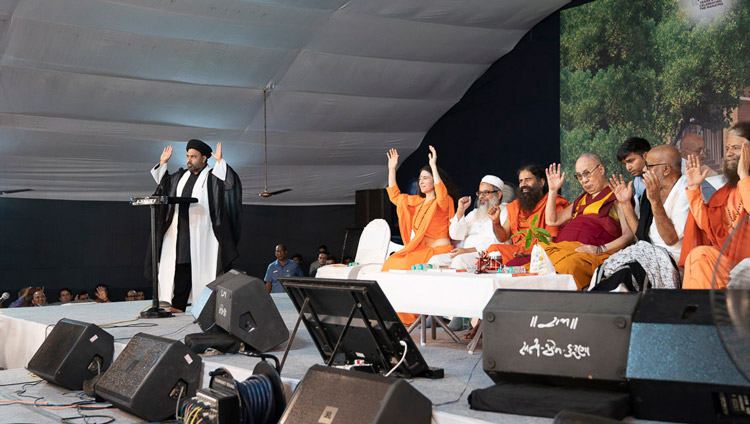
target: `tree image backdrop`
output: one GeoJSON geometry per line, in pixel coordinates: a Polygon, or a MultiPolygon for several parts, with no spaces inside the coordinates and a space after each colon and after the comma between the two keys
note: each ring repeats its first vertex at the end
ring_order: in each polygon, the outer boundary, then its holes
{"type": "MultiPolygon", "coordinates": [[[[749,103],[746,110],[750,111],[750,3],[742,0],[597,0],[561,13],[561,59],[560,86],[561,158],[566,177],[563,194],[571,200],[581,193],[581,187],[573,177],[575,160],[584,152],[594,152],[601,156],[608,173],[627,174],[624,167],[616,158],[616,150],[627,138],[635,136],[647,139],[653,146],[668,143],[678,145],[681,135],[697,127],[706,132],[719,135],[735,121],[743,102],[749,103]]],[[[724,157],[721,143],[713,152],[715,161],[724,157]]]]}

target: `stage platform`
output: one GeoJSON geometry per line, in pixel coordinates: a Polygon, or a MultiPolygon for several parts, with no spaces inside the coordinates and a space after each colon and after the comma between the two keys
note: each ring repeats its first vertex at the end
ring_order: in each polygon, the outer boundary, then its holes
{"type": "MultiPolygon", "coordinates": [[[[142,309],[151,305],[150,300],[101,304],[76,304],[35,308],[0,309],[0,367],[7,369],[0,372],[0,400],[17,400],[32,401],[37,397],[44,397],[37,402],[61,403],[68,404],[78,400],[75,395],[65,394],[65,390],[44,382],[27,386],[24,398],[15,393],[21,386],[9,383],[35,382],[24,368],[56,321],[62,318],[91,322],[100,325],[134,319],[142,309]]],[[[552,419],[476,411],[469,409],[467,398],[471,390],[492,386],[492,382],[482,369],[481,342],[475,355],[467,354],[468,341],[455,342],[439,329],[437,340],[428,340],[427,346],[419,346],[417,331],[412,336],[429,366],[444,368],[446,378],[435,380],[418,378],[408,381],[433,402],[433,422],[441,424],[518,423],[524,424],[551,423],[552,419]]],[[[188,334],[200,332],[198,325],[192,323],[192,316],[188,313],[165,319],[143,319],[104,327],[115,337],[115,355],[119,354],[133,335],[140,332],[181,340],[188,334]]],[[[301,325],[281,375],[290,392],[312,365],[323,362],[305,327],[301,325]]],[[[80,415],[76,408],[55,410],[29,405],[12,404],[0,408],[0,422],[60,422],[60,418],[80,415]]],[[[237,379],[245,379],[259,360],[241,355],[223,355],[203,357],[203,386],[208,384],[207,373],[221,366],[229,369],[237,379]]],[[[274,293],[273,298],[291,332],[297,317],[296,310],[285,293],[274,293]]],[[[106,415],[114,417],[116,423],[144,422],[136,417],[115,409],[105,409],[96,411],[84,411],[88,415],[106,415]]],[[[285,343],[271,352],[281,359],[285,343]]],[[[647,423],[652,421],[631,420],[635,422],[647,423]]]]}

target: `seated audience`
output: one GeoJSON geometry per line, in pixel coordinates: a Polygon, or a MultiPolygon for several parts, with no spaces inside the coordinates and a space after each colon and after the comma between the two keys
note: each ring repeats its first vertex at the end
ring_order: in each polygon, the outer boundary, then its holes
{"type": "MultiPolygon", "coordinates": [[[[405,245],[404,248],[390,255],[384,263],[382,270],[399,269],[406,270],[417,264],[427,263],[432,256],[450,252],[453,248],[449,234],[449,221],[455,214],[452,192],[445,180],[446,175],[440,172],[437,166],[437,153],[433,146],[429,146],[430,152],[428,156],[429,165],[421,169],[418,181],[419,195],[408,195],[400,192],[396,178],[396,172],[399,156],[396,149],[391,149],[387,152],[388,162],[388,186],[387,191],[391,202],[396,205],[400,234],[405,245]]],[[[398,314],[406,326],[411,323],[419,316],[415,314],[398,314]]]]}
{"type": "Polygon", "coordinates": [[[144,291],[140,290],[138,291],[137,292],[137,300],[146,300],[144,291]]]}
{"type": "MultiPolygon", "coordinates": [[[[545,211],[548,194],[547,181],[543,169],[536,164],[530,164],[520,168],[517,173],[519,183],[517,191],[517,198],[506,206],[507,214],[504,220],[497,208],[489,210],[493,225],[493,231],[498,241],[503,242],[510,240],[511,244],[493,244],[487,252],[500,251],[503,264],[511,266],[517,266],[529,264],[531,250],[536,242],[534,241],[527,250],[524,235],[517,232],[528,230],[533,217],[538,217],[535,226],[548,231],[553,239],[557,235],[559,227],[547,225],[545,221],[545,211]]],[[[559,195],[555,200],[555,207],[558,212],[569,206],[569,202],[559,195]]]]}
{"type": "Polygon", "coordinates": [[[32,297],[31,306],[36,306],[34,307],[42,306],[46,306],[47,304],[47,300],[46,295],[43,288],[38,288],[38,289],[34,291],[32,297]]]}
{"type": "Polygon", "coordinates": [[[640,199],[645,189],[645,185],[642,176],[644,172],[645,162],[645,153],[651,149],[650,143],[644,138],[633,137],[626,140],[619,148],[617,154],[617,159],[625,165],[627,170],[634,178],[632,185],[632,191],[636,200],[640,199]]]}
{"type": "Polygon", "coordinates": [[[35,291],[39,290],[39,287],[34,287],[28,286],[30,287],[25,287],[18,291],[18,298],[14,301],[8,306],[9,308],[22,307],[27,307],[31,306],[32,298],[35,291]]]}
{"type": "MultiPolygon", "coordinates": [[[[681,158],[677,149],[670,145],[660,145],[648,151],[645,167],[648,170],[641,175],[646,189],[640,200],[640,213],[638,219],[632,205],[629,200],[632,196],[633,183],[625,184],[621,174],[618,179],[614,176],[609,180],[622,209],[624,218],[635,235],[638,243],[617,252],[605,261],[600,271],[602,279],[608,277],[620,269],[621,273],[606,284],[604,280],[602,289],[609,290],[616,288],[619,284],[618,279],[632,278],[632,270],[621,270],[621,268],[636,261],[644,270],[653,288],[680,288],[680,276],[675,264],[679,261],[685,225],[689,214],[689,205],[686,193],[686,179],[681,174],[681,158]]],[[[644,287],[637,287],[638,291],[644,287]]]]}
{"type": "Polygon", "coordinates": [[[287,248],[282,244],[278,244],[275,249],[275,255],[277,259],[273,262],[269,264],[264,279],[267,289],[269,293],[284,292],[283,286],[278,279],[279,277],[302,276],[302,271],[296,261],[287,259],[287,248]]]}
{"type": "Polygon", "coordinates": [[[326,264],[326,260],[328,256],[328,251],[320,251],[318,254],[317,261],[310,264],[309,271],[309,277],[315,277],[318,269],[322,266],[326,264]]]}
{"type": "Polygon", "coordinates": [[[326,265],[332,265],[337,263],[337,258],[334,256],[328,256],[326,259],[326,265]]]}
{"type": "Polygon", "coordinates": [[[558,212],[556,202],[558,189],[562,187],[565,177],[558,165],[552,164],[546,172],[549,191],[545,212],[545,223],[550,226],[562,226],[554,243],[544,247],[557,272],[573,275],[579,289],[587,287],[596,268],[613,253],[629,245],[633,239],[633,234],[622,215],[621,207],[607,181],[604,167],[599,156],[592,153],[584,153],[575,163],[575,176],[585,192],[577,198],[572,205],[558,212]]]}
{"type": "Polygon", "coordinates": [[[750,122],[740,122],[729,129],[723,168],[727,182],[706,203],[701,194],[703,183],[709,172],[701,167],[700,157],[693,155],[688,158],[687,181],[687,194],[691,212],[686,225],[680,264],[685,266],[683,289],[704,289],[711,288],[714,271],[716,267],[716,288],[726,288],[730,270],[739,262],[750,256],[750,221],[746,218],[750,209],[750,122]],[[732,239],[724,245],[731,233],[732,239]]]}
{"type": "Polygon", "coordinates": [[[61,288],[59,292],[58,297],[58,301],[61,303],[67,303],[73,300],[73,296],[71,290],[67,288],[61,288]]]}
{"type": "Polygon", "coordinates": [[[125,301],[133,301],[137,300],[137,292],[134,290],[129,290],[126,294],[125,301]]]}
{"type": "Polygon", "coordinates": [[[505,205],[501,205],[504,182],[499,178],[492,175],[486,175],[480,182],[474,209],[467,215],[463,215],[471,202],[471,196],[465,196],[459,199],[455,215],[450,220],[449,232],[451,239],[459,243],[455,246],[450,253],[435,255],[430,259],[428,263],[459,269],[464,269],[476,264],[479,257],[479,253],[487,250],[490,245],[499,243],[494,234],[492,222],[487,213],[490,208],[496,206],[501,210],[501,219],[505,218],[505,205]]]}
{"type": "Polygon", "coordinates": [[[95,294],[95,301],[98,303],[107,303],[111,301],[108,297],[108,286],[104,284],[101,284],[96,287],[95,294]]]}

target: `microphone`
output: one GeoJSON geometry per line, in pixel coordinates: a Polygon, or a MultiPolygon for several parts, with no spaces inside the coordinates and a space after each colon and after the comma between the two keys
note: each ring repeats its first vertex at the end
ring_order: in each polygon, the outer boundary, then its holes
{"type": "Polygon", "coordinates": [[[0,298],[0,303],[1,303],[10,298],[10,294],[8,292],[4,292],[0,298]]]}

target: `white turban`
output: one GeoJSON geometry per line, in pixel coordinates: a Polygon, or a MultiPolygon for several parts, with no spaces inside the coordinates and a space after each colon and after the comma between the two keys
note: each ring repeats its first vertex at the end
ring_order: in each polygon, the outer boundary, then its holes
{"type": "Polygon", "coordinates": [[[500,178],[493,175],[487,175],[482,178],[481,182],[490,184],[496,187],[500,190],[503,190],[504,186],[504,183],[500,178]]]}

